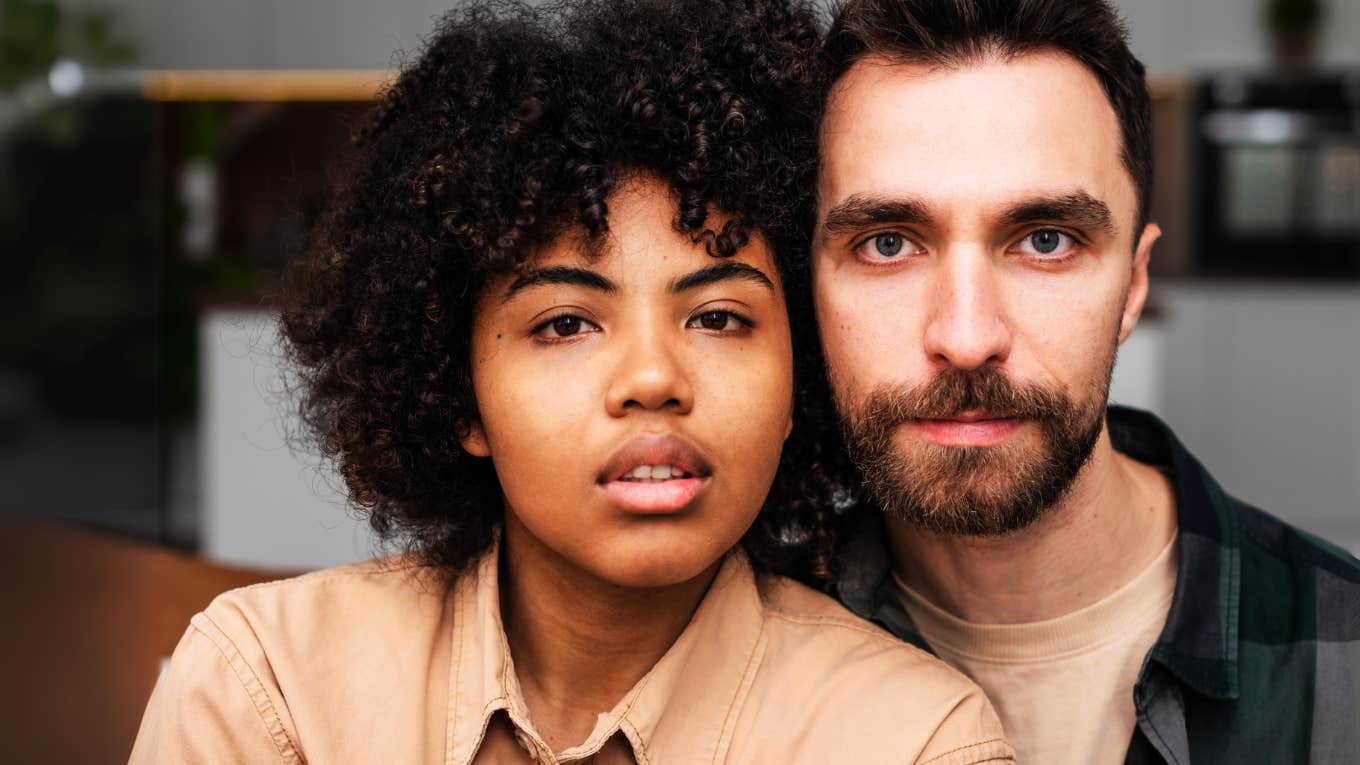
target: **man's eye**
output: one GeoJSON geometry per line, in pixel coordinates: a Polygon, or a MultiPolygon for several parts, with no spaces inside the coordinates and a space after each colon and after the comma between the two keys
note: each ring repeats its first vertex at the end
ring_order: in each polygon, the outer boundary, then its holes
{"type": "Polygon", "coordinates": [[[690,319],[687,325],[692,328],[700,328],[712,331],[738,331],[746,328],[750,325],[733,312],[722,310],[711,310],[699,314],[690,319]]]}
{"type": "Polygon", "coordinates": [[[547,321],[535,328],[534,334],[545,339],[561,339],[573,336],[584,332],[597,331],[598,327],[592,323],[578,316],[572,315],[563,315],[547,321]]]}
{"type": "Polygon", "coordinates": [[[1060,258],[1070,253],[1076,245],[1076,241],[1072,236],[1053,229],[1039,229],[1025,236],[1018,244],[1019,251],[1025,254],[1034,255],[1046,258],[1060,258]]]}
{"type": "Polygon", "coordinates": [[[862,256],[870,260],[893,260],[917,251],[915,243],[900,234],[889,232],[873,235],[859,245],[858,250],[862,256]]]}

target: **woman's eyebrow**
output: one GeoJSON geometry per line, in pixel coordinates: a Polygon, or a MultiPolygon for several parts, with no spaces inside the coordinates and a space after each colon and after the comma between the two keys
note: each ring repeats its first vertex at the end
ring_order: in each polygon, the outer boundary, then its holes
{"type": "Polygon", "coordinates": [[[506,303],[517,293],[529,287],[548,285],[572,285],[596,290],[608,294],[615,294],[618,290],[615,284],[596,272],[581,268],[561,266],[555,266],[534,270],[521,275],[508,287],[501,301],[506,303]]]}
{"type": "Polygon", "coordinates": [[[721,281],[734,280],[750,281],[773,290],[774,286],[770,278],[759,269],[746,263],[728,261],[714,264],[688,274],[673,281],[670,286],[670,292],[679,293],[721,281]]]}

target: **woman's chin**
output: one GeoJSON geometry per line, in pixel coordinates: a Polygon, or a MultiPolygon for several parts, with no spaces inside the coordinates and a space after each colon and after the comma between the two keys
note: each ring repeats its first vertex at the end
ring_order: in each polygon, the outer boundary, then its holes
{"type": "Polygon", "coordinates": [[[701,550],[670,547],[652,550],[632,548],[625,551],[616,547],[595,560],[590,567],[596,576],[617,586],[635,589],[653,589],[673,586],[689,582],[702,575],[720,561],[727,550],[701,550]]]}

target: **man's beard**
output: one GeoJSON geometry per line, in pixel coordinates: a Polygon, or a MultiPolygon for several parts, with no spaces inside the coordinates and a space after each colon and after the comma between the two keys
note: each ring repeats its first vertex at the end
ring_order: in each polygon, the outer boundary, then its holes
{"type": "Polygon", "coordinates": [[[1037,384],[1017,385],[992,366],[969,371],[951,368],[921,386],[879,386],[852,411],[838,395],[837,404],[851,458],[862,473],[865,488],[886,514],[936,533],[969,536],[999,536],[1028,527],[1064,496],[1090,457],[1103,426],[1114,354],[1100,386],[1080,404],[1058,391],[1037,384]],[[922,440],[904,448],[893,440],[902,425],[914,420],[949,419],[967,412],[1033,421],[1040,427],[1041,443],[1038,449],[1020,442],[981,447],[944,446],[922,440]]]}

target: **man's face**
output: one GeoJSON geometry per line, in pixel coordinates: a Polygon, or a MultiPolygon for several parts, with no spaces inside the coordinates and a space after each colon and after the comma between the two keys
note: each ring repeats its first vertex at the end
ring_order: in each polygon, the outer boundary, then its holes
{"type": "Polygon", "coordinates": [[[1101,438],[1109,380],[1117,346],[1133,330],[1146,296],[1146,265],[1157,227],[1136,233],[1136,191],[1122,160],[1119,123],[1096,77],[1074,59],[1057,53],[1037,53],[944,69],[866,58],[852,67],[833,89],[822,128],[818,226],[814,241],[815,301],[832,387],[852,452],[870,491],[889,513],[941,533],[988,535],[1021,529],[1062,497],[1101,438]]]}

